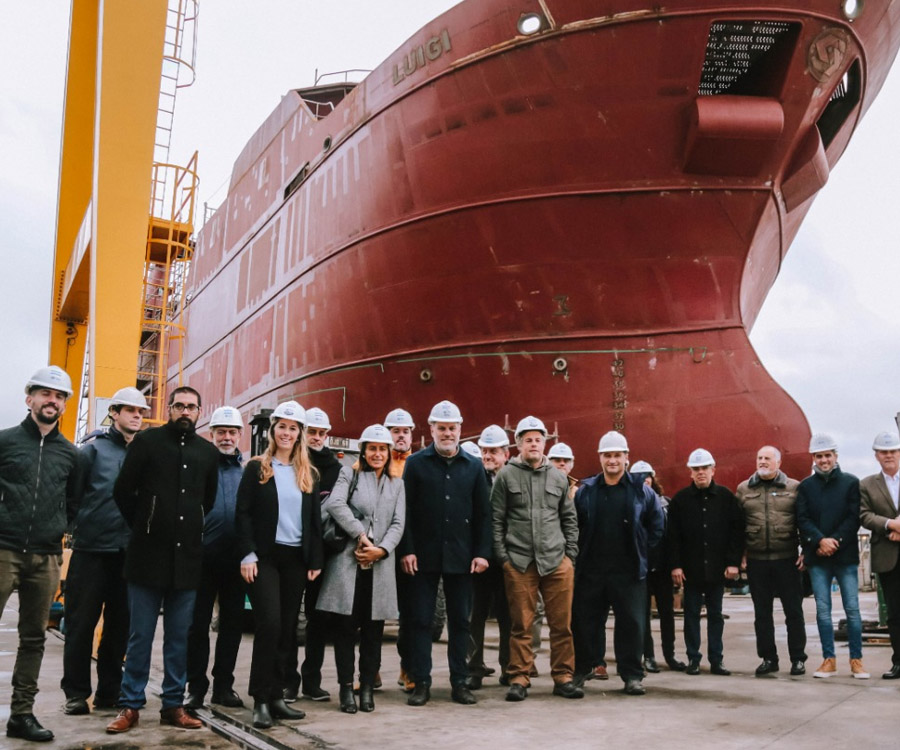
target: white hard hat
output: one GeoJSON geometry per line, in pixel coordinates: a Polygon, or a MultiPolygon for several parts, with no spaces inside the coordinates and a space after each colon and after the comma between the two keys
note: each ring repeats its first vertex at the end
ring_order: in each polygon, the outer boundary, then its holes
{"type": "Polygon", "coordinates": [[[483,448],[502,447],[509,447],[508,435],[504,429],[498,425],[492,424],[485,428],[482,432],[477,442],[478,446],[483,448]]]}
{"type": "Polygon", "coordinates": [[[280,404],[274,410],[269,418],[273,425],[280,418],[288,419],[299,423],[304,426],[306,417],[304,408],[295,401],[291,400],[280,404]]]}
{"type": "Polygon", "coordinates": [[[646,473],[655,476],[655,472],[651,465],[647,461],[639,460],[632,465],[629,469],[630,473],[646,473]]]}
{"type": "Polygon", "coordinates": [[[882,450],[884,451],[900,449],[900,438],[896,432],[888,431],[877,434],[873,442],[872,450],[882,450]]]}
{"type": "Polygon", "coordinates": [[[625,437],[621,433],[614,431],[610,431],[603,435],[599,442],[598,453],[615,452],[629,452],[628,444],[625,437]]]}
{"type": "Polygon", "coordinates": [[[699,448],[693,451],[688,458],[687,465],[690,468],[695,468],[707,466],[715,466],[715,461],[711,453],[707,449],[699,448]]]}
{"type": "Polygon", "coordinates": [[[444,400],[435,405],[432,409],[427,421],[431,424],[439,422],[448,423],[462,423],[463,419],[460,411],[458,407],[450,401],[444,400]]]}
{"type": "Polygon", "coordinates": [[[25,393],[28,395],[33,388],[48,388],[66,393],[67,398],[73,396],[72,382],[67,372],[58,366],[52,365],[38,369],[27,382],[25,388],[25,393]]]}
{"type": "Polygon", "coordinates": [[[321,409],[316,407],[313,407],[305,411],[306,417],[305,427],[313,427],[321,429],[329,430],[332,428],[327,413],[321,409]]]}
{"type": "Polygon", "coordinates": [[[548,458],[552,458],[569,459],[574,461],[574,455],[571,449],[567,444],[560,442],[551,447],[547,454],[548,458]]]}
{"type": "Polygon", "coordinates": [[[514,434],[516,440],[522,434],[529,431],[539,431],[546,437],[547,430],[543,422],[539,419],[533,416],[528,416],[519,421],[514,434]]]}
{"type": "Polygon", "coordinates": [[[223,406],[216,409],[212,415],[209,424],[210,428],[221,427],[233,427],[243,429],[243,423],[241,414],[239,410],[230,406],[223,406]]]}
{"type": "Polygon", "coordinates": [[[475,442],[471,441],[464,441],[460,446],[465,452],[474,457],[481,460],[481,453],[480,449],[475,442]]]}
{"type": "Polygon", "coordinates": [[[408,427],[413,430],[416,426],[410,413],[401,408],[397,408],[389,412],[384,421],[384,426],[388,428],[397,427],[408,427]]]}
{"type": "Polygon", "coordinates": [[[368,442],[385,444],[389,447],[393,447],[393,440],[391,435],[389,429],[382,425],[378,424],[374,424],[365,428],[362,433],[359,440],[360,443],[368,442]]]}
{"type": "Polygon", "coordinates": [[[137,407],[141,409],[150,409],[142,392],[135,387],[125,387],[115,392],[110,402],[110,406],[128,406],[137,407]]]}
{"type": "Polygon", "coordinates": [[[809,452],[813,454],[815,453],[831,451],[837,451],[837,443],[833,437],[825,433],[817,433],[812,435],[809,446],[809,452]]]}

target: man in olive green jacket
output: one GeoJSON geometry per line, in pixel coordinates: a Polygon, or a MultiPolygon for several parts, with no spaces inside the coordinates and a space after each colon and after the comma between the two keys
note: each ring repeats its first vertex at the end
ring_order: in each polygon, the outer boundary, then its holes
{"type": "Polygon", "coordinates": [[[738,486],[736,494],[744,513],[745,529],[745,561],[754,608],[757,651],[762,661],[756,670],[756,676],[763,676],[780,670],[774,630],[773,603],[776,596],[780,598],[785,615],[792,676],[805,674],[806,631],[802,606],[803,597],[801,573],[803,558],[798,552],[799,536],[796,519],[796,501],[799,482],[786,476],[780,469],[781,455],[776,447],[764,446],[757,451],[756,473],[738,486]]]}
{"type": "Polygon", "coordinates": [[[497,475],[491,495],[493,522],[494,555],[502,564],[512,624],[508,673],[510,685],[506,698],[510,701],[524,701],[530,684],[529,675],[535,662],[531,642],[531,628],[535,615],[538,591],[542,594],[550,633],[551,671],[554,682],[553,694],[568,698],[582,698],[584,692],[574,684],[574,650],[571,627],[571,615],[574,584],[574,561],[577,556],[577,518],[573,502],[568,496],[568,481],[563,473],[550,465],[544,454],[547,430],[539,419],[527,416],[517,427],[515,437],[519,453],[497,475]]]}

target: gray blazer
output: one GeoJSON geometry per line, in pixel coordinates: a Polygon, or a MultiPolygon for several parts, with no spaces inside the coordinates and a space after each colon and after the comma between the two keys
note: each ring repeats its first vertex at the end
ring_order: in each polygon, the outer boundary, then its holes
{"type": "Polygon", "coordinates": [[[388,552],[388,556],[373,565],[373,583],[372,620],[395,619],[398,615],[395,562],[390,556],[402,537],[405,520],[405,494],[403,480],[384,475],[378,480],[374,471],[361,471],[351,502],[356,510],[356,517],[347,504],[347,497],[353,469],[343,467],[331,493],[322,506],[323,520],[328,513],[348,534],[350,539],[344,551],[328,558],[325,565],[322,588],[318,600],[318,609],[344,615],[352,615],[358,564],[354,556],[355,546],[354,540],[369,530],[371,541],[388,552]]]}
{"type": "Polygon", "coordinates": [[[898,514],[886,485],[883,475],[879,472],[860,480],[860,524],[871,531],[871,548],[872,570],[877,573],[889,572],[897,566],[900,543],[890,541],[885,526],[887,520],[896,518],[898,514]]]}

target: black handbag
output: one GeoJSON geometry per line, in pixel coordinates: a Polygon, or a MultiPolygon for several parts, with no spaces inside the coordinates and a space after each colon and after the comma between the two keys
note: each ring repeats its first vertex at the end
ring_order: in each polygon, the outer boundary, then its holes
{"type": "MultiPolygon", "coordinates": [[[[329,513],[326,517],[323,523],[323,545],[325,553],[331,555],[340,553],[344,551],[349,540],[348,534],[335,520],[333,516],[329,513]]],[[[359,477],[359,472],[357,469],[353,474],[349,487],[347,499],[347,503],[354,515],[358,517],[356,510],[350,502],[350,500],[357,486],[359,477]]]]}

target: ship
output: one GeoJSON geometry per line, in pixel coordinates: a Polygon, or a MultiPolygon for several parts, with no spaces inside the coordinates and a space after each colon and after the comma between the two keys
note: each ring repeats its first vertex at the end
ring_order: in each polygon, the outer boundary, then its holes
{"type": "Polygon", "coordinates": [[[354,436],[398,405],[412,412],[424,440],[430,406],[446,398],[461,406],[467,438],[493,422],[509,428],[528,413],[544,419],[553,439],[572,445],[581,474],[595,473],[597,438],[613,428],[627,435],[633,457],[650,460],[667,486],[684,484],[686,455],[701,445],[716,456],[719,480],[733,487],[748,474],[747,458],[763,443],[780,448],[788,474],[809,473],[809,427],[800,407],[768,374],[747,337],[810,206],[884,82],[900,44],[900,4],[854,0],[673,0],[664,5],[607,0],[465,0],[425,25],[360,82],[326,81],[288,91],[236,157],[226,199],[198,233],[188,284],[182,378],[203,394],[207,413],[226,402],[250,417],[289,398],[327,410],[336,435],[354,436]]]}

